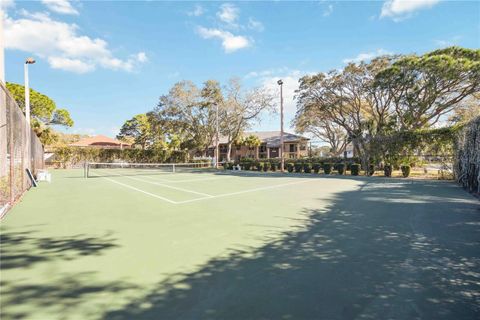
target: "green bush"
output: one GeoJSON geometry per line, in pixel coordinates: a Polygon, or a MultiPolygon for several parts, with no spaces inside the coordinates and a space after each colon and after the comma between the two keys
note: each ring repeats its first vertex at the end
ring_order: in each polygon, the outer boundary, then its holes
{"type": "Polygon", "coordinates": [[[305,173],[311,173],[312,171],[312,164],[310,163],[306,163],[303,165],[303,169],[305,173]]]}
{"type": "Polygon", "coordinates": [[[375,172],[375,166],[372,164],[371,163],[368,167],[368,172],[367,172],[369,176],[373,176],[375,172]]]}
{"type": "Polygon", "coordinates": [[[410,165],[402,165],[401,168],[402,174],[404,178],[405,176],[405,178],[409,176],[410,175],[410,171],[411,169],[410,165]]]}
{"type": "Polygon", "coordinates": [[[360,164],[358,164],[354,163],[356,164],[351,164],[350,167],[351,175],[354,176],[358,176],[360,171],[360,164]]]}
{"type": "Polygon", "coordinates": [[[301,163],[295,163],[294,165],[295,171],[296,173],[300,173],[302,172],[303,164],[301,163]]]}
{"type": "Polygon", "coordinates": [[[232,162],[226,162],[224,165],[224,169],[227,170],[233,170],[234,163],[232,162]]]}
{"type": "Polygon", "coordinates": [[[325,174],[331,174],[333,166],[332,163],[324,163],[323,168],[325,174]]]}
{"type": "Polygon", "coordinates": [[[388,164],[384,166],[384,173],[385,177],[391,177],[392,175],[392,165],[388,164]]]}
{"type": "Polygon", "coordinates": [[[243,164],[241,164],[241,165],[244,171],[245,170],[250,170],[252,166],[252,163],[250,162],[243,162],[243,164]]]}
{"type": "Polygon", "coordinates": [[[263,169],[263,163],[261,162],[256,162],[255,165],[256,170],[258,171],[262,171],[263,169]]]}
{"type": "Polygon", "coordinates": [[[313,168],[313,172],[317,174],[318,174],[321,168],[321,164],[319,163],[314,163],[312,167],[313,168]]]}
{"type": "Polygon", "coordinates": [[[346,167],[344,163],[340,163],[338,164],[337,165],[337,170],[340,175],[343,175],[345,172],[345,167],[346,167]]]}
{"type": "Polygon", "coordinates": [[[276,171],[277,167],[277,163],[273,162],[270,162],[270,170],[274,172],[276,171]]]}
{"type": "Polygon", "coordinates": [[[271,165],[267,162],[263,163],[263,171],[266,172],[267,172],[270,166],[271,165]]]}
{"type": "Polygon", "coordinates": [[[287,170],[290,174],[291,173],[294,171],[294,167],[293,163],[288,163],[286,164],[287,170]]]}

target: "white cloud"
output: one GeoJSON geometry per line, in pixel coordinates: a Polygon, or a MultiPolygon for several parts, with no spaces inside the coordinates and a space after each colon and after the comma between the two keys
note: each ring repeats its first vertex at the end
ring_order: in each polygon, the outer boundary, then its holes
{"type": "Polygon", "coordinates": [[[140,52],[136,54],[136,60],[139,62],[144,63],[148,61],[148,58],[145,52],[140,52]]]}
{"type": "Polygon", "coordinates": [[[192,16],[198,17],[199,16],[203,15],[205,12],[204,8],[200,5],[195,5],[195,6],[192,11],[187,12],[187,15],[192,16]]]}
{"type": "Polygon", "coordinates": [[[264,27],[262,23],[256,20],[252,17],[250,17],[247,24],[240,23],[240,10],[234,5],[230,3],[225,3],[220,6],[219,10],[216,14],[216,18],[214,21],[214,26],[209,28],[202,26],[196,26],[196,33],[204,39],[217,39],[221,40],[223,49],[226,53],[230,53],[251,46],[254,42],[251,36],[234,34],[240,31],[247,32],[248,30],[263,31],[264,27]]]}
{"type": "Polygon", "coordinates": [[[384,2],[382,8],[380,17],[392,17],[395,21],[399,21],[408,18],[414,12],[421,9],[430,8],[434,6],[440,2],[440,0],[389,0],[384,2]]]}
{"type": "Polygon", "coordinates": [[[217,16],[220,20],[228,25],[232,26],[236,26],[236,21],[238,20],[239,16],[239,9],[235,6],[234,5],[229,3],[225,3],[220,7],[220,11],[217,12],[217,16]]]}
{"type": "Polygon", "coordinates": [[[60,69],[78,73],[83,73],[93,71],[98,66],[105,68],[116,70],[133,71],[138,65],[147,61],[147,55],[143,52],[138,53],[124,60],[114,57],[105,40],[97,38],[94,39],[84,35],[79,35],[79,26],[52,19],[48,14],[42,13],[30,13],[27,11],[23,10],[19,13],[24,17],[16,19],[7,16],[4,22],[5,42],[7,49],[14,49],[32,53],[42,58],[47,59],[52,68],[60,69]]]}
{"type": "Polygon", "coordinates": [[[12,7],[16,5],[15,4],[14,0],[0,0],[0,10],[3,9],[4,9],[4,10],[12,7]]]}
{"type": "Polygon", "coordinates": [[[248,28],[254,30],[261,32],[264,31],[264,25],[259,21],[255,20],[255,19],[250,17],[247,26],[248,28]]]}
{"type": "Polygon", "coordinates": [[[69,0],[42,0],[42,3],[49,9],[54,12],[64,14],[74,15],[78,15],[79,13],[72,5],[69,0]]]}
{"type": "Polygon", "coordinates": [[[199,27],[197,29],[198,34],[203,38],[206,39],[216,38],[222,40],[222,45],[226,53],[230,53],[238,50],[244,48],[251,46],[251,42],[246,36],[235,35],[230,32],[219,29],[199,27]]]}
{"type": "Polygon", "coordinates": [[[333,5],[331,4],[329,4],[325,10],[324,10],[322,15],[325,17],[330,16],[333,12],[333,5]]]}
{"type": "Polygon", "coordinates": [[[48,58],[48,61],[51,67],[55,69],[59,69],[73,72],[81,74],[93,71],[95,68],[95,64],[88,63],[78,59],[73,59],[61,57],[53,57],[53,56],[48,58]]]}
{"type": "Polygon", "coordinates": [[[377,49],[376,51],[363,53],[358,54],[356,57],[352,58],[348,58],[343,60],[343,63],[347,64],[350,63],[359,63],[363,61],[368,61],[376,57],[384,55],[391,55],[392,53],[386,50],[382,49],[377,49]]]}

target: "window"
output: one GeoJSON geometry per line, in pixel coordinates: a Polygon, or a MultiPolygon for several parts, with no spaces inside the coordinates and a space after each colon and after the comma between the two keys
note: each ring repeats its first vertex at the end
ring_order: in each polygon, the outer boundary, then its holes
{"type": "Polygon", "coordinates": [[[294,144],[290,144],[289,148],[289,152],[295,152],[296,150],[296,145],[294,144]]]}
{"type": "Polygon", "coordinates": [[[259,152],[260,151],[262,153],[268,152],[267,151],[267,149],[266,145],[261,145],[260,148],[259,152]]]}
{"type": "Polygon", "coordinates": [[[305,149],[306,151],[306,146],[307,145],[304,144],[300,145],[300,150],[304,151],[305,149]]]}

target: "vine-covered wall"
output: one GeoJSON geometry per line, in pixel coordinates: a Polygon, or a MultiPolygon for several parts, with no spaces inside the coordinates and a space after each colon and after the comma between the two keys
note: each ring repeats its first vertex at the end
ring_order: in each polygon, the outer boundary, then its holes
{"type": "Polygon", "coordinates": [[[463,127],[459,132],[456,139],[454,148],[455,156],[454,172],[456,180],[468,191],[480,194],[480,117],[478,117],[463,127]]]}

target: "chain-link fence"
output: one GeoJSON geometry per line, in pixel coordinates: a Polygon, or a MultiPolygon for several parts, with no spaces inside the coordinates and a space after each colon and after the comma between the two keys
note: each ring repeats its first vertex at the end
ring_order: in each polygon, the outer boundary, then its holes
{"type": "Polygon", "coordinates": [[[28,176],[27,168],[36,176],[39,170],[44,169],[44,152],[42,144],[34,132],[28,127],[26,119],[22,111],[16,102],[2,83],[0,83],[0,213],[4,212],[8,206],[12,204],[27,190],[33,185],[28,176]]]}

